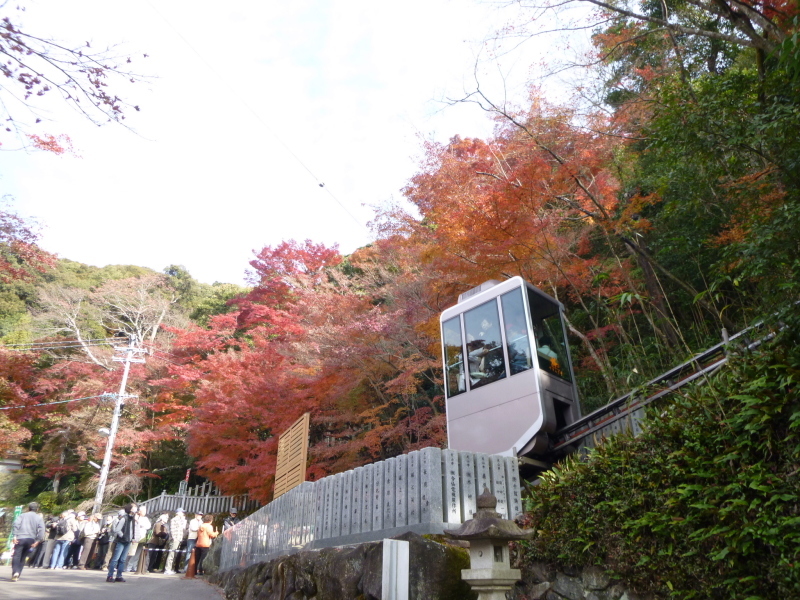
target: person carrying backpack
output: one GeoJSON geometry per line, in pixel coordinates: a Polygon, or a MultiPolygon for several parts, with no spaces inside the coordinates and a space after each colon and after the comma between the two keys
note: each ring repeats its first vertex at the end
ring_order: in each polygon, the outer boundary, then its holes
{"type": "Polygon", "coordinates": [[[95,560],[90,566],[90,568],[97,569],[102,569],[105,564],[107,569],[106,558],[111,540],[111,533],[113,517],[109,515],[105,519],[97,538],[97,550],[95,560]]]}
{"type": "Polygon", "coordinates": [[[116,544],[116,537],[112,532],[116,528],[118,521],[126,515],[125,508],[119,510],[116,516],[112,517],[109,533],[109,542],[108,551],[101,566],[101,570],[107,570],[110,562],[115,550],[116,544]]]}
{"type": "Polygon", "coordinates": [[[57,533],[56,530],[56,526],[60,518],[58,516],[50,515],[45,521],[46,540],[43,559],[40,566],[45,569],[49,569],[54,545],[55,547],[57,533]]]}
{"type": "Polygon", "coordinates": [[[56,524],[56,541],[51,558],[50,569],[63,568],[66,555],[70,545],[75,538],[75,533],[77,530],[77,523],[74,517],[74,511],[68,510],[62,513],[60,518],[56,524]]]}
{"type": "Polygon", "coordinates": [[[64,566],[68,568],[77,568],[79,565],[79,557],[83,541],[83,532],[86,522],[86,513],[83,511],[79,511],[75,517],[75,523],[76,527],[75,531],[75,535],[68,549],[66,557],[64,561],[64,566]]]}
{"type": "Polygon", "coordinates": [[[156,521],[153,527],[151,537],[148,543],[149,557],[148,572],[151,573],[157,571],[162,558],[169,538],[168,521],[168,514],[163,513],[156,521]]]}
{"type": "Polygon", "coordinates": [[[131,542],[135,534],[135,523],[134,519],[137,509],[137,504],[128,504],[125,508],[125,515],[120,517],[113,529],[112,535],[116,540],[116,545],[111,559],[109,565],[109,569],[106,582],[126,582],[122,575],[124,570],[126,559],[131,542]],[[113,576],[116,568],[116,577],[113,576]]]}

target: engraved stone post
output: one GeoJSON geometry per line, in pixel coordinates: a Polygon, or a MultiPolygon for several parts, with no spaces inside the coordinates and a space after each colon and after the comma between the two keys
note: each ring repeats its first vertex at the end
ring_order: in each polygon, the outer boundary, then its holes
{"type": "Polygon", "coordinates": [[[343,476],[342,500],[341,513],[341,528],[340,535],[343,536],[350,535],[351,531],[352,513],[352,487],[353,471],[347,471],[343,476]]]}
{"type": "Polygon", "coordinates": [[[313,539],[318,540],[323,539],[324,513],[324,499],[323,480],[315,482],[314,493],[314,501],[315,509],[314,526],[313,539]]]}
{"type": "Polygon", "coordinates": [[[503,457],[492,455],[490,461],[492,476],[492,487],[490,488],[497,501],[497,512],[504,516],[505,518],[509,518],[507,501],[506,480],[505,463],[503,457]]]}
{"type": "Polygon", "coordinates": [[[384,478],[384,462],[373,463],[373,486],[372,509],[372,531],[380,531],[383,527],[383,500],[384,478]]]}
{"type": "Polygon", "coordinates": [[[521,486],[519,474],[519,469],[516,458],[510,457],[504,458],[506,471],[507,489],[509,513],[507,518],[515,519],[523,513],[521,494],[521,486]]]}
{"type": "Polygon", "coordinates": [[[363,495],[364,491],[363,486],[363,467],[358,467],[353,471],[352,488],[352,497],[351,501],[352,505],[350,533],[356,534],[361,532],[361,514],[363,503],[363,495]]]}
{"type": "Polygon", "coordinates": [[[443,523],[442,452],[439,448],[426,448],[420,451],[420,489],[421,523],[443,523]]]}
{"type": "Polygon", "coordinates": [[[389,529],[395,527],[395,459],[391,458],[383,462],[384,468],[383,480],[384,482],[383,499],[383,529],[389,529]]]}
{"type": "Polygon", "coordinates": [[[476,477],[476,481],[478,493],[479,495],[485,487],[492,491],[492,486],[489,462],[489,455],[481,453],[475,453],[476,477]]]}
{"type": "Polygon", "coordinates": [[[407,475],[407,455],[402,455],[395,458],[395,527],[406,526],[408,522],[407,505],[408,484],[407,475]]]}
{"type": "Polygon", "coordinates": [[[419,451],[414,451],[408,454],[408,465],[407,470],[408,492],[407,498],[408,512],[408,519],[407,524],[415,524],[420,523],[420,502],[419,479],[419,451]]]}
{"type": "Polygon", "coordinates": [[[310,482],[305,482],[299,486],[301,491],[303,508],[302,519],[301,545],[304,546],[313,540],[313,531],[315,510],[314,501],[314,494],[313,492],[314,484],[310,482]]]}
{"type": "Polygon", "coordinates": [[[476,486],[474,458],[474,454],[470,452],[459,452],[461,479],[461,493],[463,516],[465,520],[476,511],[477,507],[476,501],[479,491],[476,486]]]}
{"type": "Polygon", "coordinates": [[[364,467],[363,476],[362,508],[361,515],[361,533],[372,531],[372,506],[373,484],[373,477],[374,465],[371,464],[364,467]]]}
{"type": "Polygon", "coordinates": [[[449,523],[458,524],[462,522],[461,516],[460,483],[458,457],[457,451],[448,449],[443,451],[444,467],[444,498],[445,522],[449,523]]]}
{"type": "Polygon", "coordinates": [[[324,514],[323,529],[321,537],[328,540],[331,536],[333,502],[333,484],[332,477],[328,476],[320,481],[324,491],[324,514]]]}
{"type": "Polygon", "coordinates": [[[333,538],[341,536],[342,504],[343,486],[344,474],[340,473],[333,476],[333,498],[332,513],[331,536],[333,538]]]}

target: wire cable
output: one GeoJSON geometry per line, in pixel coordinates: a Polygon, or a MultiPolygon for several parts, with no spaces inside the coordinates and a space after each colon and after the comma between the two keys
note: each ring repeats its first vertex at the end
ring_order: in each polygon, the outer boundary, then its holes
{"type": "Polygon", "coordinates": [[[34,342],[15,344],[5,344],[1,347],[9,348],[14,347],[28,347],[42,345],[52,346],[62,344],[68,344],[98,342],[108,343],[113,340],[124,341],[123,338],[108,337],[110,338],[95,338],[83,340],[69,340],[46,342],[34,342]]]}
{"type": "Polygon", "coordinates": [[[324,183],[283,140],[251,106],[240,96],[231,91],[231,87],[228,83],[192,45],[164,15],[154,6],[152,2],[148,1],[149,6],[186,45],[200,60],[210,72],[225,85],[225,89],[245,107],[267,130],[277,141],[309,174],[316,182],[354,221],[360,227],[364,227],[363,223],[351,213],[349,209],[326,187],[324,183]]]}
{"type": "Polygon", "coordinates": [[[107,398],[117,395],[109,393],[99,395],[52,402],[28,405],[22,405],[6,407],[0,407],[0,410],[7,410],[23,408],[28,408],[61,404],[90,399],[101,398],[107,398]]]}
{"type": "Polygon", "coordinates": [[[108,342],[100,343],[87,343],[83,344],[79,342],[75,342],[70,345],[37,346],[29,347],[23,347],[11,348],[0,345],[0,349],[6,349],[10,351],[31,352],[49,350],[79,349],[89,347],[114,346],[108,342]]]}

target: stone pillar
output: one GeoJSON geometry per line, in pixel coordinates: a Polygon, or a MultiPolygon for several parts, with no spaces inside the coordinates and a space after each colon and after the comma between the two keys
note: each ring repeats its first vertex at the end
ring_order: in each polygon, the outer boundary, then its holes
{"type": "Polygon", "coordinates": [[[400,540],[384,539],[383,543],[381,600],[409,600],[409,542],[400,540]]]}

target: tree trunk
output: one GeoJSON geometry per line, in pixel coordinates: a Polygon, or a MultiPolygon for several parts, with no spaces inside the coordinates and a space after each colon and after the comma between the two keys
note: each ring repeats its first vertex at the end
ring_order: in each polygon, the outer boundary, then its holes
{"type": "Polygon", "coordinates": [[[637,259],[637,262],[642,270],[647,291],[652,305],[655,309],[657,318],[660,328],[663,332],[665,341],[670,348],[675,348],[679,346],[679,337],[670,317],[663,292],[654,270],[649,261],[635,251],[626,240],[625,247],[628,252],[637,259]]]}
{"type": "Polygon", "coordinates": [[[614,398],[618,393],[610,368],[606,360],[598,354],[588,337],[573,326],[564,313],[564,320],[570,332],[577,336],[582,342],[593,359],[598,366],[609,394],[609,398],[614,398]]]}

